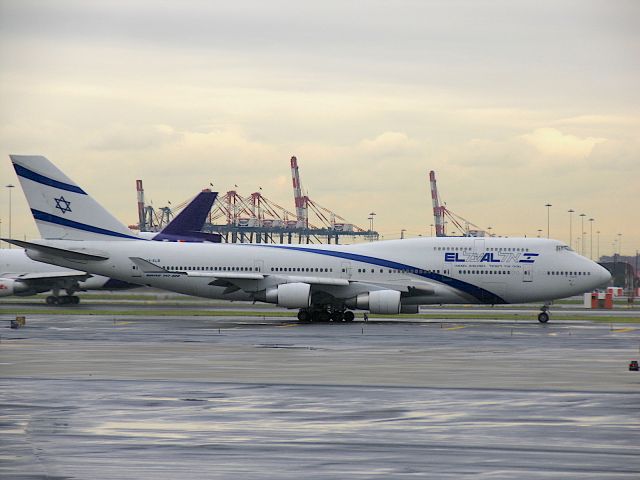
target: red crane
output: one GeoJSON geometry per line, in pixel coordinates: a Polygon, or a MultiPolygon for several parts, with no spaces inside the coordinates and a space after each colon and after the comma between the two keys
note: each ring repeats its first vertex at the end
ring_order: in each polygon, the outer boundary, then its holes
{"type": "Polygon", "coordinates": [[[434,217],[437,237],[442,237],[447,236],[445,229],[445,217],[453,223],[460,231],[463,236],[485,236],[484,230],[471,222],[456,214],[446,207],[446,203],[441,204],[440,198],[438,192],[436,182],[435,173],[432,169],[429,174],[434,217]],[[471,231],[470,226],[476,229],[471,231]]]}

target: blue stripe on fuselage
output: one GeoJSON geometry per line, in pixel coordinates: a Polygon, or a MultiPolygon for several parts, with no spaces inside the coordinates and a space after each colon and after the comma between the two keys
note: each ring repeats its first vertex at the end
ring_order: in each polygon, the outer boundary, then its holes
{"type": "Polygon", "coordinates": [[[44,212],[35,209],[31,209],[34,219],[63,226],[98,234],[115,237],[140,240],[144,240],[142,238],[117,232],[112,231],[63,218],[44,212]]]}
{"type": "Polygon", "coordinates": [[[504,304],[508,303],[504,299],[489,291],[477,286],[457,279],[433,272],[429,272],[419,268],[393,261],[369,256],[345,252],[326,250],[322,250],[304,247],[294,247],[275,245],[252,245],[269,248],[273,248],[307,252],[336,257],[380,266],[403,271],[442,283],[464,292],[472,296],[482,303],[487,304],[504,304]]]}
{"type": "Polygon", "coordinates": [[[18,176],[31,180],[38,183],[56,188],[67,191],[86,195],[86,193],[79,187],[75,185],[69,184],[59,181],[50,178],[37,173],[22,166],[14,163],[14,168],[18,176]]]}

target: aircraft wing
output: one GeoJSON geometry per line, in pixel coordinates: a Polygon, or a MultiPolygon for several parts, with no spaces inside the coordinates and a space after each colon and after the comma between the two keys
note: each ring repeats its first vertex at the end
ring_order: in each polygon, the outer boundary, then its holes
{"type": "Polygon", "coordinates": [[[267,278],[281,281],[278,283],[288,283],[292,282],[303,283],[308,283],[312,285],[328,285],[345,286],[349,285],[349,281],[342,279],[319,277],[296,277],[284,275],[265,275],[257,273],[225,272],[202,272],[198,271],[194,272],[186,272],[188,277],[200,277],[222,279],[230,281],[235,280],[263,280],[267,278]]]}
{"type": "Polygon", "coordinates": [[[296,277],[284,275],[269,275],[256,272],[241,272],[199,271],[187,271],[181,272],[169,271],[153,263],[138,257],[129,257],[143,273],[168,273],[184,275],[190,277],[209,278],[213,280],[219,280],[228,282],[252,280],[257,281],[264,280],[268,278],[277,281],[274,283],[284,283],[295,282],[322,285],[326,285],[345,286],[349,285],[349,281],[345,279],[307,276],[309,277],[296,277]]]}
{"type": "Polygon", "coordinates": [[[254,293],[283,284],[292,283],[306,283],[310,285],[313,291],[322,292],[335,297],[343,298],[374,290],[386,289],[399,291],[404,296],[418,296],[431,295],[435,293],[435,289],[433,285],[426,281],[421,286],[414,283],[410,286],[403,283],[370,283],[359,281],[353,281],[348,279],[316,276],[292,276],[280,273],[269,273],[230,271],[169,271],[160,266],[138,257],[129,257],[144,274],[165,274],[182,275],[186,277],[210,279],[209,286],[227,287],[228,291],[243,290],[248,293],[254,293]]]}

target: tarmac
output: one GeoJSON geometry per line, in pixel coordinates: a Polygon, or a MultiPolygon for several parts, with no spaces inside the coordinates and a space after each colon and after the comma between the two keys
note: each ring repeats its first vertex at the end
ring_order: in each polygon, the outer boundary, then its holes
{"type": "Polygon", "coordinates": [[[628,372],[628,361],[640,358],[640,324],[565,321],[543,325],[535,321],[377,321],[336,324],[301,324],[267,314],[263,317],[147,317],[29,314],[25,328],[9,330],[9,314],[0,317],[0,477],[15,479],[66,478],[117,479],[305,478],[320,479],[369,478],[640,479],[640,372],[628,372]]]}

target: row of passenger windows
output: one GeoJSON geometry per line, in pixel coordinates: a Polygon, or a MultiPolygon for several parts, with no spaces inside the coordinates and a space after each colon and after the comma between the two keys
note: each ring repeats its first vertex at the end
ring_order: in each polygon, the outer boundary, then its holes
{"type": "Polygon", "coordinates": [[[591,272],[577,272],[571,271],[573,272],[561,271],[547,271],[547,275],[556,276],[587,276],[591,275],[591,272]]]}
{"type": "MultiPolygon", "coordinates": [[[[257,272],[261,271],[259,267],[246,267],[226,266],[222,267],[216,266],[169,266],[164,269],[171,271],[228,271],[257,272]]],[[[333,273],[333,268],[309,267],[271,267],[271,272],[308,272],[333,273]]],[[[510,270],[460,270],[458,274],[494,274],[498,275],[511,274],[510,270]]],[[[440,274],[441,270],[408,269],[403,270],[397,269],[387,269],[387,273],[398,273],[421,274],[435,273],[440,274]]],[[[590,275],[590,272],[549,272],[548,270],[547,275],[590,275]]],[[[357,273],[376,273],[376,269],[370,269],[358,268],[357,273]]],[[[449,274],[450,270],[442,270],[443,274],[449,274]]],[[[378,273],[384,273],[384,269],[378,269],[378,273]]],[[[342,273],[346,273],[346,269],[342,268],[342,273]]]]}
{"type": "MultiPolygon", "coordinates": [[[[260,272],[260,267],[220,266],[168,266],[163,268],[169,271],[213,271],[215,272],[222,271],[260,272]]],[[[276,272],[305,272],[332,273],[334,268],[310,267],[271,267],[269,271],[276,272]]],[[[402,270],[398,269],[387,269],[387,273],[401,273],[420,274],[435,273],[440,274],[441,270],[406,269],[402,270]]],[[[357,273],[376,273],[376,269],[370,269],[358,268],[357,273]]],[[[450,270],[442,270],[442,274],[449,274],[450,270]]],[[[384,273],[384,269],[379,269],[379,273],[384,273]]],[[[342,273],[346,273],[346,269],[342,268],[342,273]]]]}
{"type": "MultiPolygon", "coordinates": [[[[440,270],[434,270],[412,269],[387,269],[387,273],[406,273],[415,274],[440,273],[440,270]]],[[[376,273],[375,271],[376,269],[371,268],[371,269],[366,269],[362,268],[357,270],[358,273],[366,273],[370,270],[370,273],[376,273]]],[[[384,269],[379,269],[379,273],[384,273],[384,269]]],[[[345,271],[345,269],[342,269],[343,274],[345,271]]],[[[447,273],[444,270],[443,273],[447,273]]]]}
{"type": "MultiPolygon", "coordinates": [[[[530,250],[527,248],[520,248],[512,247],[508,248],[504,247],[491,247],[483,249],[486,251],[507,252],[527,252],[530,250]]],[[[435,251],[469,251],[474,250],[470,247],[433,247],[435,251]]]]}
{"type": "Polygon", "coordinates": [[[282,272],[333,272],[333,268],[301,267],[271,267],[271,271],[282,272]]]}
{"type": "Polygon", "coordinates": [[[505,271],[501,270],[463,270],[458,272],[458,273],[463,274],[469,274],[473,275],[478,274],[485,274],[506,275],[510,275],[512,271],[508,270],[505,271]]]}
{"type": "Polygon", "coordinates": [[[236,267],[226,266],[222,267],[214,266],[170,266],[165,268],[166,270],[175,271],[231,271],[258,272],[260,271],[259,267],[236,267]]]}

